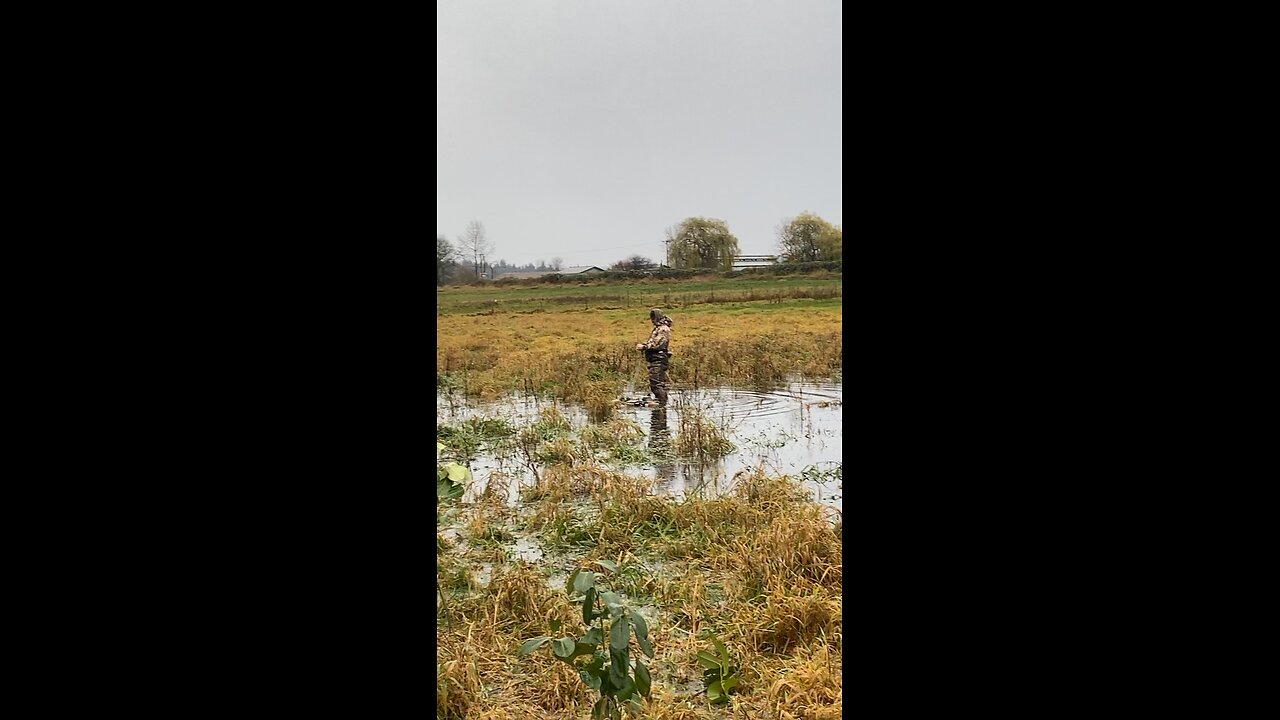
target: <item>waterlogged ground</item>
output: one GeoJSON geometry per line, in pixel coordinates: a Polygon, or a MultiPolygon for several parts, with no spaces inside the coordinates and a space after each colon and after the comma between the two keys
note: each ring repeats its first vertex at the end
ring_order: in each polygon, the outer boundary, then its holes
{"type": "MultiPolygon", "coordinates": [[[[651,451],[646,458],[610,462],[620,472],[647,474],[657,479],[656,491],[677,497],[695,494],[708,498],[732,491],[739,472],[761,469],[772,475],[787,475],[803,481],[815,501],[842,511],[842,439],[842,384],[834,382],[793,382],[771,389],[719,388],[673,391],[667,409],[643,408],[619,403],[615,415],[635,421],[645,433],[644,445],[651,451]],[[726,456],[715,459],[682,458],[668,449],[673,435],[680,433],[685,413],[695,413],[714,424],[736,448],[726,456]]],[[[534,424],[545,408],[554,407],[578,429],[589,423],[582,407],[526,396],[511,396],[500,402],[479,404],[454,395],[437,395],[437,424],[457,424],[472,418],[500,418],[518,429],[534,424]]],[[[518,504],[520,486],[533,481],[532,472],[518,452],[481,448],[470,464],[476,481],[469,497],[483,490],[493,476],[501,478],[511,505],[518,504]]],[[[642,398],[644,390],[632,389],[625,397],[642,398]]]]}
{"type": "Polygon", "coordinates": [[[438,433],[454,454],[462,447],[475,480],[460,501],[437,509],[437,717],[461,720],[544,718],[588,719],[595,697],[575,672],[542,650],[522,657],[518,648],[536,636],[581,635],[581,611],[569,598],[567,582],[584,568],[644,619],[655,651],[647,661],[653,693],[643,701],[649,716],[685,720],[717,720],[744,717],[835,719],[842,716],[842,500],[841,385],[837,382],[794,382],[770,389],[717,388],[674,392],[666,410],[616,404],[612,419],[592,424],[580,406],[524,396],[483,404],[452,395],[437,396],[438,433]],[[713,635],[726,645],[740,681],[726,705],[711,705],[698,653],[714,651],[713,635]],[[678,450],[694,419],[722,434],[734,447],[726,456],[700,462],[678,450]],[[552,421],[555,428],[533,442],[520,441],[552,421]]]}

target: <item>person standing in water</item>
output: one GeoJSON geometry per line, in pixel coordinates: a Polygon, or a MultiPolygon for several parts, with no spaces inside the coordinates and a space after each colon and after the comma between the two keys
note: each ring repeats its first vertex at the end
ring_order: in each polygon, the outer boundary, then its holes
{"type": "Polygon", "coordinates": [[[648,365],[650,390],[657,406],[666,407],[668,397],[666,388],[669,366],[672,319],[659,309],[651,307],[649,317],[654,327],[648,340],[643,343],[637,343],[635,349],[644,351],[648,365]]]}

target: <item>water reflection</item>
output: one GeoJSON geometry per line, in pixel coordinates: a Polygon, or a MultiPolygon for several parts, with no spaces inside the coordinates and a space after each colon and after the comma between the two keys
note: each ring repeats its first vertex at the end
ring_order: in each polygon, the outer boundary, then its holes
{"type": "Polygon", "coordinates": [[[670,493],[683,493],[683,481],[680,488],[673,487],[672,484],[676,477],[676,470],[673,450],[671,444],[671,433],[666,407],[656,407],[651,412],[648,445],[651,454],[655,460],[654,468],[658,487],[667,488],[670,493]]]}
{"type": "MultiPolygon", "coordinates": [[[[842,484],[831,477],[831,470],[842,462],[842,385],[838,382],[795,382],[770,390],[735,388],[678,389],[669,407],[644,409],[624,405],[617,408],[618,415],[648,426],[647,446],[655,461],[651,469],[658,489],[676,497],[702,493],[711,496],[732,490],[738,473],[759,469],[804,480],[818,502],[842,509],[842,484]],[[723,427],[736,449],[725,457],[701,464],[676,457],[673,445],[683,414],[688,407],[698,407],[705,417],[723,427]]],[[[471,417],[500,417],[519,429],[534,424],[547,407],[554,407],[576,428],[589,423],[581,406],[516,395],[491,403],[456,401],[445,395],[437,395],[437,423],[459,423],[471,417]]],[[[514,460],[482,454],[472,466],[477,485],[484,486],[490,473],[496,470],[522,474],[523,466],[514,467],[514,460]]],[[[638,469],[623,467],[631,473],[638,469]]]]}

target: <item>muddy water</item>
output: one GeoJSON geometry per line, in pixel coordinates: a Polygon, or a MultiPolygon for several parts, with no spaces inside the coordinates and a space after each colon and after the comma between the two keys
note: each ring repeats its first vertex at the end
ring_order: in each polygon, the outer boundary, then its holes
{"type": "MultiPolygon", "coordinates": [[[[647,473],[657,478],[660,491],[676,496],[697,495],[712,496],[732,490],[735,473],[763,468],[768,474],[785,474],[802,480],[817,502],[842,510],[842,483],[830,473],[842,464],[842,387],[839,383],[793,382],[771,389],[716,388],[673,392],[666,410],[620,406],[617,414],[635,420],[646,432],[646,444],[657,451],[669,446],[672,436],[678,434],[683,414],[696,411],[722,429],[737,449],[719,460],[700,463],[690,459],[675,459],[648,466],[618,467],[626,473],[647,473]]],[[[511,397],[500,402],[482,404],[466,403],[455,397],[437,396],[437,423],[453,424],[471,417],[503,417],[518,428],[534,423],[542,409],[553,405],[578,428],[588,421],[582,408],[528,397],[511,397]]],[[[502,476],[510,503],[516,503],[519,483],[531,481],[532,473],[518,458],[481,455],[470,464],[477,483],[471,492],[481,490],[496,473],[502,476]]],[[[627,397],[641,397],[643,389],[633,389],[627,397]]]]}

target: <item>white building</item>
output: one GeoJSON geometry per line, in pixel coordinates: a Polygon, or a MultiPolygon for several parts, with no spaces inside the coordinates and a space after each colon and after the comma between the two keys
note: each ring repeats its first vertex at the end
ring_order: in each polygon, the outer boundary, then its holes
{"type": "Polygon", "coordinates": [[[768,266],[777,263],[777,257],[772,255],[736,255],[732,264],[732,270],[738,270],[748,268],[768,266]]]}

